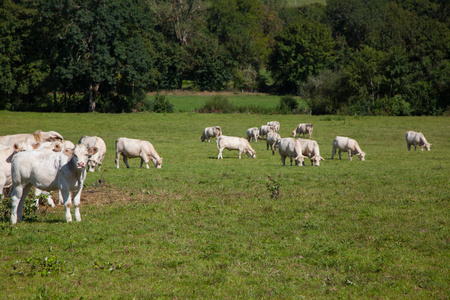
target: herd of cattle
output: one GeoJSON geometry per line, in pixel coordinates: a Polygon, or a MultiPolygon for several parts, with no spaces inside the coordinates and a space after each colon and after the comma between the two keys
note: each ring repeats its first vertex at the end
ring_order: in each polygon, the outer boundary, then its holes
{"type": "MultiPolygon", "coordinates": [[[[54,131],[44,132],[38,130],[30,134],[19,134],[0,136],[0,195],[4,195],[4,190],[10,189],[12,205],[11,220],[13,224],[22,220],[22,213],[25,200],[32,186],[36,189],[36,195],[43,193],[48,195],[48,204],[55,206],[48,192],[53,191],[58,191],[60,204],[64,203],[66,222],[73,221],[70,209],[73,200],[75,221],[82,221],[79,209],[81,193],[86,176],[86,172],[93,172],[97,167],[100,171],[106,151],[106,144],[100,137],[92,136],[82,136],[76,145],[65,139],[60,134],[54,131]]],[[[223,158],[222,153],[224,149],[238,150],[240,159],[243,152],[249,157],[257,158],[255,151],[249,143],[265,137],[267,149],[271,148],[272,156],[277,148],[284,166],[287,157],[298,166],[304,165],[304,159],[308,157],[313,165],[318,166],[324,158],[320,156],[319,146],[315,140],[301,138],[295,139],[296,135],[308,134],[310,139],[314,128],[311,123],[301,123],[292,132],[293,138],[283,138],[279,135],[280,123],[275,120],[260,127],[255,127],[247,129],[247,139],[223,135],[220,126],[209,127],[205,128],[201,140],[210,142],[210,138],[216,138],[218,152],[218,159],[223,158]]],[[[145,164],[148,170],[150,160],[157,169],[162,167],[162,160],[151,143],[143,140],[124,138],[118,138],[115,144],[115,165],[119,168],[120,155],[128,169],[128,158],[141,158],[140,168],[145,164]]],[[[351,161],[353,155],[357,155],[363,162],[365,158],[365,154],[355,140],[347,137],[336,136],[333,142],[332,160],[337,150],[341,160],[341,152],[347,152],[351,161]]],[[[415,150],[419,146],[430,152],[430,145],[421,132],[407,131],[406,140],[408,151],[413,144],[415,150]]]]}

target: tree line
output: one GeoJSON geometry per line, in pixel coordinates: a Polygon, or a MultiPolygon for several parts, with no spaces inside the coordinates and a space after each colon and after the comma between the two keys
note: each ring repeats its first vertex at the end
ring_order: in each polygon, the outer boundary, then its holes
{"type": "Polygon", "coordinates": [[[141,105],[147,91],[181,89],[188,83],[191,88],[201,90],[239,90],[298,95],[306,99],[314,114],[408,115],[439,115],[450,110],[450,22],[448,0],[328,0],[326,6],[318,3],[291,8],[282,0],[26,0],[17,1],[3,0],[0,7],[0,109],[17,110],[127,112],[141,105]]]}

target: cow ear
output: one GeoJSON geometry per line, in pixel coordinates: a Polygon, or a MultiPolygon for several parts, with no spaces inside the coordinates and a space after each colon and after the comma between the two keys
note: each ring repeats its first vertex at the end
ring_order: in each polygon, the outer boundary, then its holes
{"type": "Polygon", "coordinates": [[[63,152],[66,156],[72,156],[74,152],[73,150],[69,148],[65,148],[63,152]]]}
{"type": "Polygon", "coordinates": [[[33,149],[35,149],[39,148],[40,144],[41,146],[40,142],[36,142],[31,145],[33,149]]]}
{"type": "Polygon", "coordinates": [[[16,143],[14,143],[13,147],[16,152],[19,152],[20,148],[18,144],[16,143]]]}
{"type": "Polygon", "coordinates": [[[325,161],[325,160],[322,156],[320,159],[321,161],[325,161]]]}
{"type": "Polygon", "coordinates": [[[99,149],[98,148],[98,147],[93,146],[95,147],[91,147],[88,149],[88,153],[91,155],[93,155],[97,153],[99,149]]]}

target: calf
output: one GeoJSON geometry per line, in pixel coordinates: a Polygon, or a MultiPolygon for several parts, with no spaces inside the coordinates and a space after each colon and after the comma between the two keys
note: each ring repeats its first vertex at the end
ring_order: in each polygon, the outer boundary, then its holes
{"type": "Polygon", "coordinates": [[[218,159],[222,158],[223,159],[222,153],[224,149],[233,150],[238,150],[239,152],[239,159],[241,159],[241,154],[244,153],[249,157],[251,157],[256,158],[256,154],[254,150],[246,139],[237,137],[233,137],[225,136],[221,135],[217,140],[217,147],[219,152],[218,157],[218,159]]]}
{"type": "Polygon", "coordinates": [[[275,132],[275,130],[274,126],[267,125],[263,125],[260,127],[259,134],[260,138],[263,139],[265,135],[266,137],[268,133],[272,131],[275,132]]]}
{"type": "Polygon", "coordinates": [[[104,141],[100,137],[94,136],[89,136],[83,135],[80,139],[78,143],[84,144],[88,147],[96,147],[98,148],[98,152],[90,157],[88,163],[87,171],[90,172],[94,172],[97,165],[100,172],[102,163],[106,152],[106,145],[104,141]]]}
{"type": "Polygon", "coordinates": [[[333,142],[333,146],[332,155],[331,159],[333,159],[337,149],[338,151],[339,149],[339,159],[341,159],[341,152],[348,152],[349,156],[349,160],[352,161],[352,156],[356,154],[360,159],[362,161],[366,160],[365,159],[365,155],[366,155],[361,149],[356,141],[356,140],[346,137],[336,136],[336,137],[333,142]]]}
{"type": "Polygon", "coordinates": [[[222,131],[220,126],[216,126],[212,127],[207,127],[205,128],[201,137],[201,141],[204,142],[206,139],[209,143],[211,137],[215,137],[216,138],[222,135],[222,131]]]}
{"type": "Polygon", "coordinates": [[[259,136],[259,129],[256,127],[252,127],[254,128],[249,128],[247,131],[247,138],[248,142],[251,142],[252,139],[256,143],[259,136]]]}
{"type": "Polygon", "coordinates": [[[141,159],[140,168],[142,168],[144,161],[148,170],[149,168],[148,162],[151,160],[156,168],[160,169],[162,166],[162,162],[163,158],[160,157],[153,146],[150,142],[144,140],[124,138],[118,138],[115,144],[116,158],[115,157],[116,168],[119,169],[119,161],[121,154],[125,164],[128,169],[129,167],[128,162],[128,158],[135,158],[140,157],[141,159]]]}
{"type": "Polygon", "coordinates": [[[300,123],[302,124],[298,124],[296,128],[293,131],[293,137],[296,137],[297,133],[300,138],[300,134],[303,134],[303,137],[305,137],[305,134],[309,134],[309,137],[310,139],[313,131],[313,125],[310,123],[300,123]]]}
{"type": "Polygon", "coordinates": [[[320,155],[319,147],[317,142],[313,140],[302,139],[298,139],[302,147],[302,154],[305,156],[309,157],[311,161],[311,165],[320,166],[320,161],[326,160],[322,157],[320,155]]]}
{"type": "Polygon", "coordinates": [[[286,157],[290,157],[290,164],[292,167],[292,163],[293,159],[295,160],[295,164],[299,166],[302,166],[304,161],[304,157],[302,154],[302,149],[301,145],[299,141],[293,138],[283,138],[278,140],[278,150],[280,154],[281,160],[284,167],[286,157]]]}
{"type": "Polygon", "coordinates": [[[90,155],[94,154],[99,150],[95,147],[87,148],[84,144],[79,144],[73,149],[65,149],[60,152],[56,152],[44,150],[28,151],[17,153],[12,160],[11,169],[13,186],[12,199],[11,222],[14,224],[22,220],[22,212],[24,203],[30,189],[33,186],[42,190],[47,191],[60,190],[64,202],[66,222],[71,222],[72,218],[70,207],[72,203],[71,192],[74,194],[73,203],[75,207],[75,221],[81,221],[81,217],[79,209],[80,202],[80,198],[86,176],[86,166],[90,155]]]}
{"type": "Polygon", "coordinates": [[[423,151],[424,146],[427,151],[430,151],[430,148],[431,144],[427,142],[427,141],[424,136],[421,132],[407,131],[405,136],[407,145],[408,151],[410,151],[411,145],[414,145],[414,149],[415,151],[417,146],[420,146],[422,151],[423,151]]]}
{"type": "Polygon", "coordinates": [[[280,141],[281,137],[278,133],[274,132],[269,132],[267,135],[266,141],[267,151],[269,148],[269,144],[271,149],[273,155],[274,155],[274,151],[277,149],[278,141],[279,139],[280,141]]]}

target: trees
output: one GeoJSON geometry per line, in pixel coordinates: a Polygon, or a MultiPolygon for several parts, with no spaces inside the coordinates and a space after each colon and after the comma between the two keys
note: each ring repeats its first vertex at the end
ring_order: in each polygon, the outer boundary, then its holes
{"type": "Polygon", "coordinates": [[[329,67],[332,63],[334,59],[333,54],[334,42],[331,36],[331,30],[322,24],[303,20],[300,20],[285,27],[279,35],[275,39],[275,43],[272,52],[269,57],[268,66],[280,91],[287,93],[297,93],[299,88],[302,83],[306,82],[308,76],[316,75],[321,71],[329,67]]]}

